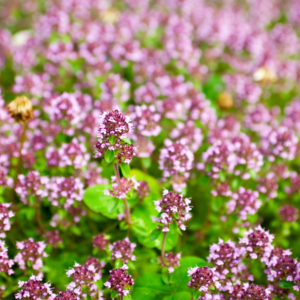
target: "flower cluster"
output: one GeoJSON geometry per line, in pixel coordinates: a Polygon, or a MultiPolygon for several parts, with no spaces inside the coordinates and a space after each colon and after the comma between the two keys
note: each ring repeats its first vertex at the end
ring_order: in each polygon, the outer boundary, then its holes
{"type": "Polygon", "coordinates": [[[224,242],[221,238],[218,244],[211,245],[208,260],[212,265],[213,269],[196,267],[189,270],[189,275],[193,279],[189,282],[189,286],[202,292],[208,292],[205,296],[203,299],[214,299],[213,296],[221,295],[221,299],[273,299],[273,297],[279,297],[287,295],[289,299],[295,299],[291,290],[283,288],[279,282],[285,281],[290,282],[294,291],[298,291],[298,276],[300,269],[300,265],[297,260],[291,257],[291,251],[278,248],[273,246],[273,235],[271,235],[259,226],[254,229],[249,229],[240,240],[238,244],[231,241],[224,242]],[[258,258],[260,258],[269,283],[267,288],[248,282],[254,280],[253,276],[249,271],[250,264],[254,262],[258,258]],[[207,290],[214,285],[221,294],[207,290]]]}
{"type": "Polygon", "coordinates": [[[174,142],[169,141],[171,140],[165,140],[165,148],[162,149],[160,153],[159,166],[163,173],[163,177],[166,178],[171,177],[171,182],[175,191],[181,192],[182,188],[186,187],[186,181],[189,177],[189,171],[192,167],[193,158],[194,158],[193,154],[188,148],[182,141],[174,142]]]}
{"type": "Polygon", "coordinates": [[[90,155],[88,154],[84,145],[81,140],[81,144],[75,137],[70,143],[66,144],[62,144],[62,146],[56,151],[54,147],[49,147],[46,153],[46,157],[50,166],[60,166],[58,167],[74,166],[75,169],[81,169],[87,165],[90,155]]]}
{"type": "Polygon", "coordinates": [[[220,285],[219,280],[218,282],[218,277],[215,275],[214,270],[207,267],[193,267],[195,268],[190,268],[188,271],[188,276],[192,277],[191,278],[190,282],[188,284],[189,287],[193,289],[199,290],[201,292],[206,292],[210,289],[214,287],[218,288],[220,285]]]}
{"type": "MultiPolygon", "coordinates": [[[[37,200],[41,201],[43,197],[49,196],[48,195],[48,191],[46,187],[46,186],[49,181],[48,177],[44,176],[40,176],[39,172],[35,171],[32,171],[25,175],[22,174],[18,176],[18,182],[15,190],[19,195],[21,200],[24,204],[28,203],[30,199],[29,198],[34,196],[37,202],[37,200]]],[[[29,203],[32,204],[34,203],[29,203]]]]}
{"type": "Polygon", "coordinates": [[[80,179],[71,177],[68,178],[64,177],[52,177],[48,184],[47,183],[47,188],[49,192],[49,199],[54,206],[62,207],[62,205],[66,209],[70,208],[76,201],[81,201],[83,197],[83,192],[84,192],[83,188],[84,186],[80,179]]]}
{"type": "Polygon", "coordinates": [[[281,218],[284,221],[291,222],[295,222],[298,218],[298,209],[290,205],[285,205],[281,207],[279,211],[281,218]]]}
{"type": "Polygon", "coordinates": [[[161,115],[157,113],[156,112],[154,105],[150,105],[148,108],[145,104],[141,106],[135,106],[131,109],[135,109],[134,110],[131,115],[132,122],[134,127],[137,129],[138,133],[144,136],[150,137],[151,136],[156,136],[160,133],[161,129],[160,125],[159,127],[159,122],[161,118],[161,115]]]}
{"type": "Polygon", "coordinates": [[[150,189],[148,183],[145,181],[138,181],[139,186],[137,187],[136,192],[138,195],[139,199],[141,199],[141,200],[148,196],[150,192],[150,189]]]}
{"type": "Polygon", "coordinates": [[[257,191],[247,190],[243,187],[240,187],[238,191],[237,192],[232,194],[232,198],[231,200],[227,202],[227,213],[229,214],[233,214],[231,213],[236,212],[239,216],[241,220],[245,220],[247,219],[247,215],[252,215],[256,213],[258,209],[261,205],[261,203],[258,199],[259,194],[257,191]]]}
{"type": "Polygon", "coordinates": [[[95,296],[97,291],[97,287],[95,283],[101,278],[101,269],[99,269],[97,265],[95,268],[95,263],[88,261],[86,265],[82,266],[76,262],[73,268],[69,269],[67,272],[67,276],[69,277],[71,276],[73,281],[67,286],[67,290],[73,291],[76,294],[85,297],[90,294],[91,298],[95,296]]]}
{"type": "Polygon", "coordinates": [[[10,268],[13,266],[14,262],[13,260],[9,259],[7,252],[8,250],[6,246],[5,248],[5,244],[4,241],[0,240],[0,272],[4,272],[8,274],[9,275],[13,274],[15,272],[10,268]]]}
{"type": "Polygon", "coordinates": [[[36,242],[31,238],[30,237],[27,241],[17,242],[17,249],[19,249],[19,252],[14,259],[15,262],[19,264],[20,269],[26,269],[26,267],[31,267],[35,270],[39,270],[43,267],[43,263],[42,258],[48,256],[44,251],[47,245],[43,242],[36,242]]]}
{"type": "Polygon", "coordinates": [[[44,238],[45,238],[47,244],[51,245],[55,248],[62,244],[62,239],[59,233],[59,230],[56,230],[52,231],[48,231],[44,234],[44,238]]]}
{"type": "Polygon", "coordinates": [[[5,238],[5,234],[4,231],[6,231],[10,230],[11,226],[9,218],[13,217],[15,215],[14,212],[9,209],[11,205],[11,203],[0,203],[0,238],[5,238]]]}
{"type": "Polygon", "coordinates": [[[191,202],[191,200],[187,198],[184,199],[182,195],[177,193],[171,192],[164,190],[162,199],[154,202],[156,210],[160,213],[160,217],[154,220],[164,225],[158,225],[158,228],[161,228],[163,232],[168,232],[170,226],[172,222],[175,222],[181,230],[186,230],[186,226],[184,224],[190,217],[190,213],[191,208],[189,205],[191,202]]]}
{"type": "Polygon", "coordinates": [[[96,146],[95,145],[96,150],[95,157],[101,157],[103,158],[107,150],[115,151],[115,158],[120,162],[130,163],[132,157],[136,155],[136,150],[134,146],[129,144],[126,139],[128,139],[128,134],[133,130],[132,124],[129,117],[122,114],[119,109],[115,109],[109,113],[103,112],[100,116],[100,123],[97,136],[98,140],[96,146]]]}
{"type": "Polygon", "coordinates": [[[299,139],[287,128],[282,126],[276,129],[272,129],[264,132],[262,138],[262,149],[266,154],[271,161],[273,161],[277,158],[283,158],[281,159],[291,160],[295,158],[296,152],[296,146],[299,139]]]}
{"type": "Polygon", "coordinates": [[[27,299],[33,300],[38,299],[46,300],[53,299],[55,296],[52,291],[51,286],[49,283],[41,283],[42,278],[39,276],[31,276],[29,280],[25,282],[26,281],[19,281],[19,288],[23,289],[18,293],[15,296],[16,299],[24,300],[27,299]]]}
{"type": "Polygon", "coordinates": [[[168,269],[169,273],[173,273],[175,268],[180,266],[179,258],[180,260],[181,258],[181,253],[174,253],[176,254],[170,253],[166,253],[168,254],[165,254],[164,262],[161,261],[161,265],[164,267],[165,265],[168,269]]]}
{"type": "Polygon", "coordinates": [[[106,250],[107,247],[109,243],[110,242],[106,239],[104,234],[98,234],[100,235],[96,235],[93,239],[93,247],[97,248],[98,250],[102,251],[106,250]]]}
{"type": "Polygon", "coordinates": [[[119,296],[127,296],[129,292],[130,287],[134,285],[134,281],[132,278],[126,271],[129,268],[125,265],[123,265],[123,267],[119,269],[115,269],[110,271],[110,276],[107,282],[103,284],[108,288],[113,290],[118,293],[119,296]]]}
{"type": "Polygon", "coordinates": [[[131,189],[136,189],[138,188],[140,183],[136,181],[134,177],[130,178],[122,178],[118,180],[120,181],[118,184],[117,179],[117,177],[116,176],[112,176],[112,184],[113,190],[111,190],[105,191],[105,194],[108,195],[114,196],[119,199],[124,199],[131,189]]]}
{"type": "Polygon", "coordinates": [[[109,245],[109,250],[112,251],[112,258],[113,260],[120,259],[126,264],[130,260],[135,261],[136,259],[135,255],[133,255],[134,247],[135,249],[136,245],[135,243],[131,243],[128,237],[127,237],[123,240],[117,241],[115,242],[111,245],[109,245]]]}

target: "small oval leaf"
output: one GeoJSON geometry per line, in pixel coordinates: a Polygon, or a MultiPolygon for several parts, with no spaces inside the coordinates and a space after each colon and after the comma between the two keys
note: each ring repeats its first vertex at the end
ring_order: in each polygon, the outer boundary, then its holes
{"type": "Polygon", "coordinates": [[[110,150],[108,149],[105,153],[104,157],[106,162],[109,163],[110,163],[114,160],[115,156],[115,152],[114,150],[110,150]]]}
{"type": "Polygon", "coordinates": [[[154,229],[151,234],[150,236],[150,240],[153,241],[154,241],[159,237],[162,232],[160,229],[154,229]]]}
{"type": "Polygon", "coordinates": [[[127,164],[122,162],[120,165],[121,171],[122,171],[122,175],[126,178],[128,178],[130,175],[130,166],[127,164]]]}
{"type": "Polygon", "coordinates": [[[294,283],[290,281],[283,280],[279,282],[279,287],[285,289],[289,289],[293,287],[294,285],[294,283]]]}

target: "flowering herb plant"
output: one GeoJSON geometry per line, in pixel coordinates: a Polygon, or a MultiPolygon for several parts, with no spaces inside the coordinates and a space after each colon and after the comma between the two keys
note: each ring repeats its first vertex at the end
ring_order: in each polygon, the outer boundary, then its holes
{"type": "Polygon", "coordinates": [[[26,0],[0,1],[0,299],[41,300],[277,300],[300,300],[300,228],[299,224],[300,194],[300,4],[299,0],[234,0],[202,1],[188,0],[26,0]]]}

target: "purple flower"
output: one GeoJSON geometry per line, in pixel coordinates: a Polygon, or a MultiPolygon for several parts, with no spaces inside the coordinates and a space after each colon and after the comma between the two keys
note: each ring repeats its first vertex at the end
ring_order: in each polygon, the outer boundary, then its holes
{"type": "Polygon", "coordinates": [[[104,234],[98,234],[100,235],[96,235],[93,239],[93,247],[97,248],[98,250],[102,251],[106,250],[106,249],[109,244],[109,243],[108,239],[106,239],[104,234]]]}
{"type": "Polygon", "coordinates": [[[21,201],[26,205],[29,197],[30,196],[36,197],[36,201],[37,200],[41,201],[43,197],[49,196],[48,195],[48,190],[46,189],[46,185],[47,185],[49,181],[48,177],[44,176],[40,176],[39,172],[37,171],[32,171],[25,175],[22,174],[18,176],[18,180],[16,188],[16,192],[20,195],[21,201]]]}
{"type": "Polygon", "coordinates": [[[160,153],[159,167],[163,172],[163,177],[166,178],[171,177],[171,182],[175,191],[181,192],[182,188],[187,187],[185,182],[189,177],[189,171],[191,170],[194,157],[192,152],[188,148],[182,141],[171,142],[168,138],[165,142],[165,148],[162,149],[160,153]]]}
{"type": "Polygon", "coordinates": [[[170,253],[166,253],[165,256],[164,262],[161,261],[161,256],[160,259],[162,267],[167,267],[169,272],[169,273],[173,273],[175,268],[179,266],[180,266],[179,258],[180,260],[181,258],[181,253],[174,253],[176,254],[170,253]]]}
{"type": "Polygon", "coordinates": [[[125,296],[127,296],[130,291],[130,287],[134,285],[134,281],[132,278],[125,270],[129,268],[125,265],[123,265],[123,267],[119,269],[115,269],[110,271],[110,276],[107,282],[104,283],[104,287],[105,286],[109,289],[111,289],[118,293],[120,297],[124,295],[125,296]]]}
{"type": "Polygon", "coordinates": [[[133,124],[133,126],[137,129],[138,133],[144,136],[148,137],[152,136],[156,136],[160,133],[161,129],[160,125],[159,127],[159,122],[161,118],[161,115],[157,113],[154,105],[150,105],[148,108],[145,104],[141,106],[134,106],[128,107],[132,110],[131,117],[133,124]]]}
{"type": "Polygon", "coordinates": [[[190,217],[190,213],[191,207],[188,205],[192,202],[187,198],[183,199],[183,196],[180,194],[167,191],[169,190],[164,190],[163,195],[164,195],[162,199],[154,202],[156,210],[160,213],[159,218],[155,218],[155,222],[156,221],[163,224],[158,226],[164,232],[168,232],[171,224],[174,221],[178,226],[182,230],[186,230],[186,226],[184,224],[190,217]]]}
{"type": "Polygon", "coordinates": [[[228,201],[226,205],[227,207],[227,213],[229,214],[233,214],[231,213],[236,212],[241,219],[242,220],[247,220],[247,216],[255,214],[262,203],[257,199],[259,195],[258,191],[247,190],[243,187],[240,187],[238,191],[232,194],[232,199],[228,201]]]}
{"type": "Polygon", "coordinates": [[[47,244],[51,245],[55,248],[56,248],[63,243],[61,236],[59,234],[59,230],[55,230],[53,231],[48,231],[44,234],[44,238],[45,238],[47,244]]]}
{"type": "Polygon", "coordinates": [[[274,236],[270,234],[266,231],[259,225],[253,230],[254,229],[249,229],[246,233],[244,237],[240,239],[240,244],[244,244],[246,246],[244,246],[249,256],[253,259],[260,257],[261,261],[262,261],[266,262],[270,256],[271,252],[273,249],[272,242],[274,238],[274,236]]]}
{"type": "Polygon", "coordinates": [[[112,176],[112,186],[113,190],[109,190],[104,192],[119,199],[124,199],[131,189],[137,189],[139,185],[139,182],[136,181],[134,177],[130,178],[126,178],[124,177],[120,179],[121,184],[119,185],[116,181],[116,177],[114,176],[112,176]]]}
{"type": "Polygon", "coordinates": [[[237,274],[238,270],[238,266],[240,263],[245,252],[242,248],[237,246],[234,242],[230,241],[224,242],[220,238],[218,244],[214,244],[210,246],[210,253],[207,259],[208,261],[213,263],[216,267],[215,271],[218,275],[221,280],[225,279],[228,273],[237,274]]]}
{"type": "Polygon", "coordinates": [[[75,178],[71,177],[68,178],[64,177],[52,177],[50,181],[47,185],[47,188],[49,192],[49,199],[54,206],[61,207],[63,206],[66,209],[70,208],[76,201],[82,201],[83,195],[84,190],[83,189],[84,185],[81,183],[79,178],[75,178]]]}
{"type": "Polygon", "coordinates": [[[189,283],[188,284],[189,288],[195,289],[201,292],[205,292],[206,293],[210,289],[214,287],[218,289],[220,286],[219,279],[217,275],[215,274],[215,270],[213,267],[212,269],[205,266],[206,267],[197,267],[191,268],[188,270],[188,274],[191,278],[189,283]]]}
{"type": "Polygon", "coordinates": [[[11,203],[0,203],[0,238],[5,238],[6,235],[5,235],[4,231],[9,231],[11,227],[11,226],[9,218],[13,217],[15,215],[13,211],[9,210],[11,203]]]}
{"type": "Polygon", "coordinates": [[[115,150],[115,157],[120,163],[123,162],[129,164],[132,158],[132,157],[136,155],[136,150],[133,145],[129,145],[127,141],[123,139],[128,138],[128,133],[132,132],[132,125],[130,122],[130,118],[122,114],[118,108],[108,113],[104,111],[100,116],[100,124],[98,130],[98,141],[95,147],[96,148],[95,157],[104,157],[105,152],[108,150],[115,150]]]}
{"type": "Polygon", "coordinates": [[[25,282],[26,281],[19,281],[19,288],[23,288],[22,289],[19,293],[15,294],[15,298],[17,299],[24,300],[33,300],[37,299],[48,300],[53,299],[55,296],[52,291],[51,286],[49,283],[41,283],[42,278],[38,276],[31,276],[29,280],[25,282]]]}
{"type": "Polygon", "coordinates": [[[147,182],[145,181],[138,181],[139,186],[137,187],[136,192],[140,200],[142,200],[149,195],[150,192],[150,188],[147,182]]]}
{"type": "Polygon", "coordinates": [[[135,255],[133,255],[134,248],[136,247],[136,244],[130,242],[128,237],[127,237],[123,240],[117,241],[115,242],[111,245],[109,245],[109,250],[112,251],[112,259],[114,260],[121,259],[125,264],[128,263],[129,260],[135,261],[136,259],[135,255]]]}
{"type": "Polygon", "coordinates": [[[276,129],[271,129],[263,132],[262,137],[262,150],[268,157],[272,162],[276,158],[280,158],[288,160],[292,160],[295,158],[296,150],[296,146],[298,142],[298,138],[294,135],[292,131],[288,130],[288,128],[282,126],[276,129]]]}
{"type": "Polygon", "coordinates": [[[32,238],[28,238],[30,239],[20,242],[17,242],[17,249],[19,249],[19,252],[14,259],[14,261],[18,263],[21,270],[22,269],[26,269],[28,266],[35,270],[39,270],[43,267],[43,263],[42,258],[48,256],[44,251],[45,247],[46,249],[46,244],[43,242],[35,242],[32,238]]]}
{"type": "Polygon", "coordinates": [[[79,300],[81,299],[75,292],[71,291],[65,291],[63,292],[59,292],[59,296],[58,294],[54,299],[55,300],[79,300]]]}
{"type": "Polygon", "coordinates": [[[0,240],[0,272],[4,272],[8,274],[9,275],[13,274],[15,272],[10,268],[13,266],[14,262],[13,260],[9,259],[7,252],[8,250],[6,246],[5,248],[5,244],[4,241],[0,240]]]}
{"type": "Polygon", "coordinates": [[[260,286],[253,284],[250,285],[245,283],[243,286],[244,291],[241,295],[241,298],[239,299],[246,300],[271,300],[271,292],[270,290],[265,288],[262,286],[260,286]]]}
{"type": "Polygon", "coordinates": [[[195,126],[194,122],[191,120],[189,120],[185,123],[177,123],[177,126],[171,131],[170,136],[173,139],[177,139],[181,140],[183,145],[188,145],[192,151],[192,152],[196,152],[199,148],[202,143],[203,137],[201,129],[196,127],[195,126]]]}
{"type": "Polygon", "coordinates": [[[281,218],[284,221],[291,222],[295,222],[298,218],[298,209],[290,205],[285,205],[281,207],[279,211],[281,218]]]}
{"type": "Polygon", "coordinates": [[[83,142],[79,143],[75,137],[70,143],[66,144],[62,144],[60,148],[57,150],[52,146],[47,149],[46,156],[48,164],[59,167],[74,166],[75,169],[81,169],[87,165],[89,158],[90,160],[90,155],[88,154],[83,142]]]}
{"type": "Polygon", "coordinates": [[[67,290],[72,291],[76,294],[85,297],[89,295],[92,297],[96,296],[97,290],[97,286],[95,283],[102,277],[101,270],[97,264],[95,265],[94,261],[89,261],[83,266],[82,266],[75,262],[74,268],[69,269],[66,274],[69,278],[71,276],[73,281],[67,285],[67,290]]]}

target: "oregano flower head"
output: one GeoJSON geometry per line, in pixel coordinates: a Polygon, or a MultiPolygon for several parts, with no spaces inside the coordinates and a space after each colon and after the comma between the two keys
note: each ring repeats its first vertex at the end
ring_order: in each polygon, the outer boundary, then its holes
{"type": "Polygon", "coordinates": [[[191,202],[191,200],[187,198],[184,199],[182,195],[177,193],[171,192],[164,190],[163,195],[164,197],[160,200],[154,202],[156,210],[160,213],[158,218],[153,219],[163,225],[158,225],[158,229],[162,229],[163,232],[168,232],[171,224],[175,224],[182,230],[186,230],[186,226],[184,224],[190,217],[190,212],[191,208],[189,205],[191,202]]]}
{"type": "Polygon", "coordinates": [[[123,267],[118,269],[110,270],[110,276],[108,280],[104,285],[105,286],[110,289],[112,289],[116,292],[117,292],[120,297],[123,295],[125,296],[129,294],[130,290],[129,292],[130,287],[134,285],[134,281],[131,276],[132,275],[127,274],[126,270],[128,269],[127,265],[123,265],[123,267]]]}
{"type": "Polygon", "coordinates": [[[55,295],[54,295],[52,291],[51,286],[49,283],[41,283],[42,278],[40,276],[36,276],[32,275],[28,281],[19,281],[19,287],[23,289],[18,293],[15,296],[16,299],[25,300],[34,300],[38,299],[45,300],[53,299],[55,295]]]}
{"type": "Polygon", "coordinates": [[[188,270],[188,274],[191,278],[190,283],[189,281],[188,285],[190,288],[198,290],[200,292],[206,292],[211,288],[219,288],[220,286],[219,279],[217,275],[214,273],[215,269],[213,268],[209,268],[206,266],[204,267],[197,267],[191,268],[188,270]]]}
{"type": "Polygon", "coordinates": [[[129,139],[128,135],[133,129],[131,121],[129,117],[122,114],[118,108],[117,108],[110,112],[103,112],[100,116],[100,122],[98,130],[98,140],[95,146],[96,150],[95,154],[95,158],[99,157],[104,158],[107,162],[111,162],[117,159],[119,163],[124,162],[129,165],[132,157],[136,155],[136,150],[129,139]]]}

